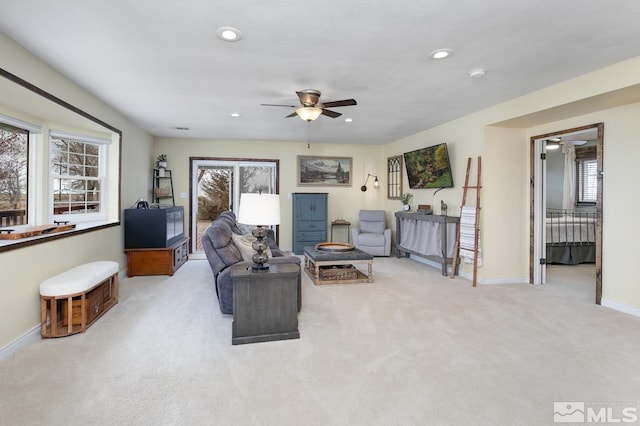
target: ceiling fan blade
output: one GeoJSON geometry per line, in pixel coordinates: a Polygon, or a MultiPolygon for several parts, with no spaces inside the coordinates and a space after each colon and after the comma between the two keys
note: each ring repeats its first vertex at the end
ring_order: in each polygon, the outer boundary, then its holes
{"type": "Polygon", "coordinates": [[[355,99],[345,99],[347,100],[333,101],[324,103],[320,105],[319,106],[323,108],[329,108],[347,106],[357,105],[357,103],[355,99]]]}
{"type": "Polygon", "coordinates": [[[294,112],[290,114],[285,117],[286,118],[294,117],[298,115],[296,114],[298,113],[294,112]]]}
{"type": "Polygon", "coordinates": [[[342,114],[337,112],[325,109],[322,109],[322,115],[324,115],[328,116],[332,118],[336,118],[342,115],[342,114]]]}
{"type": "Polygon", "coordinates": [[[274,104],[261,104],[261,106],[272,106],[283,107],[287,107],[296,108],[297,106],[292,105],[274,104]]]}
{"type": "Polygon", "coordinates": [[[321,94],[318,90],[308,89],[306,90],[296,92],[299,98],[301,103],[305,106],[314,106],[317,104],[321,94]]]}

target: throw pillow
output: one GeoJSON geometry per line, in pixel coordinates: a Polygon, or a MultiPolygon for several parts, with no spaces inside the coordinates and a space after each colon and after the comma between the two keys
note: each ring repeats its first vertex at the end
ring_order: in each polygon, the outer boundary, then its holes
{"type": "Polygon", "coordinates": [[[239,232],[240,235],[247,235],[251,236],[252,230],[256,227],[254,226],[244,224],[236,223],[236,227],[239,232]]]}
{"type": "MultiPolygon", "coordinates": [[[[244,261],[248,261],[252,262],[254,260],[252,258],[255,251],[252,246],[252,243],[257,239],[251,235],[242,235],[232,234],[232,239],[235,245],[240,252],[244,261]]],[[[270,259],[272,255],[270,248],[267,247],[266,252],[270,259]]]]}

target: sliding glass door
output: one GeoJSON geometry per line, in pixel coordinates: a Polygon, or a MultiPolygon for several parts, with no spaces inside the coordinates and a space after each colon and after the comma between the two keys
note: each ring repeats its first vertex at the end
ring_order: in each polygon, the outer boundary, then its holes
{"type": "Polygon", "coordinates": [[[193,253],[202,252],[200,237],[209,224],[221,213],[228,210],[238,214],[239,201],[241,193],[256,193],[260,192],[271,193],[277,193],[277,161],[269,160],[242,160],[192,159],[192,188],[191,241],[193,253]]]}

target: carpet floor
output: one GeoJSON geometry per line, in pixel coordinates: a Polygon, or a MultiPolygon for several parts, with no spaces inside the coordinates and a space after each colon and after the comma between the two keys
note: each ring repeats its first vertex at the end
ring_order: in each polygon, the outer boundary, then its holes
{"type": "Polygon", "coordinates": [[[543,287],[524,284],[471,286],[469,280],[441,277],[439,270],[409,259],[375,258],[373,284],[315,286],[303,272],[303,306],[299,316],[300,339],[231,346],[232,316],[220,314],[208,262],[190,259],[174,276],[138,277],[121,280],[119,303],[82,335],[34,341],[0,363],[0,425],[376,425],[475,424],[536,425],[553,424],[554,401],[622,402],[640,406],[640,318],[594,305],[591,285],[583,292],[564,288],[556,282],[543,287]]]}

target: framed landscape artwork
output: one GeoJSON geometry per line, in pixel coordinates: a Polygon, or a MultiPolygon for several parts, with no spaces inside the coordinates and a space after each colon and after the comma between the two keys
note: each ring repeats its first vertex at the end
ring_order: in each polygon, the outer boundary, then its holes
{"type": "Polygon", "coordinates": [[[346,157],[308,156],[297,156],[297,167],[298,185],[321,186],[351,186],[352,162],[352,157],[346,157]]]}

